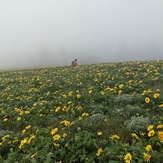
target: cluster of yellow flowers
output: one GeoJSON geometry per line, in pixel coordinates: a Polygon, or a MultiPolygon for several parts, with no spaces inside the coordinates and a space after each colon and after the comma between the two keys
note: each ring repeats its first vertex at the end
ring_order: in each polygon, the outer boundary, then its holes
{"type": "Polygon", "coordinates": [[[59,123],[61,124],[65,124],[63,125],[69,127],[73,124],[71,122],[67,120],[64,120],[59,123]]]}
{"type": "Polygon", "coordinates": [[[150,152],[152,150],[152,146],[151,145],[147,145],[146,147],[146,151],[147,152],[143,153],[144,161],[149,162],[151,157],[150,152]]]}
{"type": "MultiPolygon", "coordinates": [[[[145,97],[145,103],[148,104],[152,101],[151,100],[155,99],[155,100],[159,98],[160,96],[160,94],[159,93],[155,93],[154,92],[153,97],[145,97]]],[[[147,94],[148,96],[148,93],[153,93],[153,90],[149,89],[148,90],[144,90],[142,94],[142,95],[146,95],[147,94]]],[[[157,104],[158,108],[159,108],[163,107],[163,103],[159,104],[161,103],[157,104]]],[[[160,89],[155,90],[158,92],[160,92],[160,89]]]]}
{"type": "Polygon", "coordinates": [[[137,139],[139,139],[139,138],[136,133],[132,133],[131,136],[137,139]]]}
{"type": "Polygon", "coordinates": [[[148,135],[148,137],[152,137],[155,133],[154,128],[153,130],[153,125],[151,125],[147,127],[148,135]]]}
{"type": "Polygon", "coordinates": [[[22,134],[25,134],[26,130],[27,130],[31,128],[31,125],[29,125],[25,127],[26,128],[22,130],[22,134]]]}
{"type": "Polygon", "coordinates": [[[27,143],[28,144],[30,144],[31,140],[37,137],[33,134],[30,134],[30,135],[29,139],[28,137],[26,137],[22,140],[21,141],[19,147],[21,149],[23,145],[27,143]]]}
{"type": "Polygon", "coordinates": [[[86,116],[85,117],[89,116],[89,114],[85,112],[82,114],[82,117],[86,116]]]}
{"type": "Polygon", "coordinates": [[[124,159],[125,163],[130,163],[132,159],[132,155],[128,152],[124,157],[124,159]]]}
{"type": "Polygon", "coordinates": [[[119,136],[115,134],[116,135],[112,135],[109,137],[113,140],[117,140],[115,139],[119,140],[120,138],[120,136],[119,136]]]}
{"type": "MultiPolygon", "coordinates": [[[[58,132],[58,128],[57,127],[51,130],[51,134],[53,137],[54,141],[58,140],[62,137],[58,134],[55,134],[58,132]]],[[[59,144],[54,142],[53,144],[55,147],[59,147],[61,145],[59,144]]]]}

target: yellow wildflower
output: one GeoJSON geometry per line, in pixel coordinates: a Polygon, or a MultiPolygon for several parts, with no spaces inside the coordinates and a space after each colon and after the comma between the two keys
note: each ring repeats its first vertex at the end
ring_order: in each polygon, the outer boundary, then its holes
{"type": "Polygon", "coordinates": [[[100,132],[97,132],[98,137],[99,136],[103,135],[102,134],[101,130],[100,132]]]}
{"type": "Polygon", "coordinates": [[[145,100],[146,103],[149,103],[150,102],[150,98],[146,97],[145,100]]]}
{"type": "Polygon", "coordinates": [[[82,96],[79,94],[77,94],[77,98],[80,98],[82,96]]]}
{"type": "Polygon", "coordinates": [[[31,154],[31,158],[34,158],[36,156],[37,152],[32,155],[31,154]]]}
{"type": "Polygon", "coordinates": [[[41,102],[40,101],[39,106],[43,106],[43,103],[41,102]]]}
{"type": "Polygon", "coordinates": [[[160,92],[160,89],[156,89],[157,92],[160,92]]]}
{"type": "Polygon", "coordinates": [[[73,101],[69,101],[68,104],[71,104],[72,102],[73,101]]]}
{"type": "Polygon", "coordinates": [[[133,96],[137,93],[135,92],[131,95],[133,96]]]}
{"type": "Polygon", "coordinates": [[[11,141],[8,141],[8,144],[11,144],[11,141]]]}
{"type": "Polygon", "coordinates": [[[7,134],[0,139],[3,141],[7,140],[5,139],[7,138],[11,135],[7,134]]]}
{"type": "Polygon", "coordinates": [[[8,121],[8,118],[4,118],[3,120],[4,122],[8,121]]]}
{"type": "Polygon", "coordinates": [[[17,142],[18,140],[18,138],[16,137],[14,137],[13,143],[17,142]]]}
{"type": "Polygon", "coordinates": [[[35,103],[33,104],[34,108],[37,104],[35,103]]]}
{"type": "Polygon", "coordinates": [[[8,141],[8,144],[11,144],[11,141],[8,141]]]}
{"type": "Polygon", "coordinates": [[[58,134],[57,134],[53,136],[54,141],[55,140],[59,140],[61,136],[58,134]]]}
{"type": "Polygon", "coordinates": [[[163,124],[161,124],[157,126],[157,129],[159,129],[163,128],[163,124]]]}
{"type": "Polygon", "coordinates": [[[130,162],[132,159],[132,155],[129,153],[127,153],[124,158],[125,162],[126,163],[130,163],[130,162]]]}
{"type": "Polygon", "coordinates": [[[74,95],[73,94],[73,92],[71,91],[67,94],[70,96],[74,95]]]}
{"type": "Polygon", "coordinates": [[[153,91],[150,89],[147,90],[148,93],[152,93],[153,91]]]}
{"type": "Polygon", "coordinates": [[[145,95],[147,92],[147,90],[144,90],[142,94],[143,95],[145,95]]]}
{"type": "Polygon", "coordinates": [[[59,147],[60,145],[61,144],[54,143],[52,144],[56,147],[59,147]]]}
{"type": "Polygon", "coordinates": [[[25,134],[26,130],[25,128],[23,131],[22,129],[22,134],[25,134]]]}
{"type": "Polygon", "coordinates": [[[61,121],[60,124],[64,124],[64,125],[69,127],[70,125],[71,127],[71,122],[67,120],[63,120],[65,121],[61,121]]]}
{"type": "Polygon", "coordinates": [[[115,134],[116,135],[111,135],[110,137],[112,140],[117,139],[119,140],[121,138],[119,136],[115,134]]]}
{"type": "Polygon", "coordinates": [[[151,145],[147,145],[146,147],[146,151],[149,152],[150,152],[151,148],[152,149],[151,145]]]}
{"type": "Polygon", "coordinates": [[[51,134],[54,135],[58,130],[58,128],[54,128],[53,130],[52,128],[51,134]]]}
{"type": "Polygon", "coordinates": [[[132,133],[131,136],[137,139],[139,139],[139,138],[136,133],[132,133]]]}
{"type": "Polygon", "coordinates": [[[65,94],[61,95],[65,98],[67,97],[65,94]]]}
{"type": "Polygon", "coordinates": [[[65,106],[61,109],[64,111],[68,112],[68,111],[70,108],[70,106],[66,107],[68,106],[65,106]]]}
{"type": "Polygon", "coordinates": [[[30,134],[30,138],[29,138],[27,143],[30,144],[31,140],[35,138],[36,136],[32,134],[30,134]]]}
{"type": "Polygon", "coordinates": [[[102,96],[106,94],[104,93],[106,92],[102,91],[100,92],[102,96]]]}
{"type": "Polygon", "coordinates": [[[159,97],[159,94],[157,93],[155,94],[154,95],[153,97],[155,98],[155,99],[159,97]]]}
{"type": "Polygon", "coordinates": [[[67,138],[67,135],[69,134],[65,133],[61,136],[65,138],[66,136],[67,138]]]}
{"type": "Polygon", "coordinates": [[[151,155],[147,153],[143,153],[144,157],[144,161],[149,162],[150,161],[151,155]]]}
{"type": "Polygon", "coordinates": [[[25,127],[27,128],[25,129],[30,129],[31,127],[31,125],[29,125],[25,127]]]}
{"type": "Polygon", "coordinates": [[[92,92],[92,90],[87,91],[89,92],[90,95],[92,92]]]}
{"type": "Polygon", "coordinates": [[[120,84],[119,87],[121,90],[123,88],[123,84],[120,84]]]}
{"type": "Polygon", "coordinates": [[[75,107],[78,109],[76,110],[82,111],[83,109],[80,105],[75,107]]]}
{"type": "Polygon", "coordinates": [[[119,95],[123,93],[122,92],[124,91],[120,90],[118,92],[119,95]]]}
{"type": "Polygon", "coordinates": [[[21,112],[18,114],[23,115],[23,111],[19,111],[21,112]]]}
{"type": "Polygon", "coordinates": [[[163,142],[163,131],[158,131],[158,136],[160,140],[160,142],[163,142]]]}
{"type": "Polygon", "coordinates": [[[159,105],[159,107],[163,107],[163,103],[159,105]]]}
{"type": "Polygon", "coordinates": [[[17,117],[17,121],[20,121],[21,119],[21,117],[17,117]]]}
{"type": "Polygon", "coordinates": [[[57,107],[55,110],[55,112],[58,112],[60,109],[60,107],[57,107]]]}
{"type": "Polygon", "coordinates": [[[83,119],[80,115],[78,118],[79,121],[83,119]]]}
{"type": "Polygon", "coordinates": [[[25,114],[29,114],[31,112],[29,111],[25,111],[25,114]]]}
{"type": "Polygon", "coordinates": [[[148,137],[152,137],[155,133],[155,131],[154,130],[150,130],[148,133],[148,137]]]}
{"type": "Polygon", "coordinates": [[[87,116],[89,116],[89,114],[85,112],[82,114],[82,117],[87,116]]]}
{"type": "Polygon", "coordinates": [[[103,151],[102,148],[99,148],[97,151],[96,156],[100,156],[102,151],[103,151]]]}
{"type": "Polygon", "coordinates": [[[22,140],[21,141],[19,147],[21,149],[23,145],[27,142],[28,138],[27,137],[22,140]]]}
{"type": "Polygon", "coordinates": [[[146,135],[147,134],[142,132],[141,135],[142,136],[146,135]]]}
{"type": "Polygon", "coordinates": [[[153,129],[153,125],[151,125],[147,127],[147,131],[149,131],[153,129]]]}

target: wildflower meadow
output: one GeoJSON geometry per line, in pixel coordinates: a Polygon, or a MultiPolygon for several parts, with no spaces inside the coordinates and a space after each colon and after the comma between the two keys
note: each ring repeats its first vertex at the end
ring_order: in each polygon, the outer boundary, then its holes
{"type": "Polygon", "coordinates": [[[156,60],[154,61],[144,61],[122,62],[99,64],[81,65],[74,67],[69,66],[61,67],[51,67],[4,70],[0,71],[0,162],[4,163],[97,163],[161,163],[163,160],[163,60],[156,60]]]}

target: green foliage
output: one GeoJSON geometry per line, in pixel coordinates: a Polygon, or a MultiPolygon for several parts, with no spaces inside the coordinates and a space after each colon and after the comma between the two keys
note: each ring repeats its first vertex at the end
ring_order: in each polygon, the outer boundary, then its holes
{"type": "Polygon", "coordinates": [[[132,116],[131,119],[125,122],[128,130],[132,133],[134,133],[134,132],[139,134],[140,133],[144,133],[149,125],[151,124],[149,117],[137,116],[132,116]]]}
{"type": "Polygon", "coordinates": [[[0,72],[0,162],[5,163],[59,163],[79,163],[101,163],[105,162],[112,163],[126,162],[139,163],[150,162],[154,163],[163,161],[163,79],[163,61],[140,62],[126,62],[102,64],[96,64],[73,67],[57,67],[34,69],[26,69],[0,72]],[[151,146],[149,151],[149,145],[151,146]]]}

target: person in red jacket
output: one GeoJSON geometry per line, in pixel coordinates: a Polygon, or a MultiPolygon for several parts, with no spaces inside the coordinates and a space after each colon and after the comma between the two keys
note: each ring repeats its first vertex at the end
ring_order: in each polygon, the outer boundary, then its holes
{"type": "Polygon", "coordinates": [[[77,63],[77,59],[76,59],[73,61],[72,62],[71,66],[75,66],[74,67],[78,65],[77,63]]]}
{"type": "Polygon", "coordinates": [[[75,66],[79,65],[77,63],[77,59],[75,59],[74,62],[74,66],[75,66]]]}

